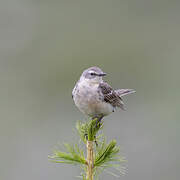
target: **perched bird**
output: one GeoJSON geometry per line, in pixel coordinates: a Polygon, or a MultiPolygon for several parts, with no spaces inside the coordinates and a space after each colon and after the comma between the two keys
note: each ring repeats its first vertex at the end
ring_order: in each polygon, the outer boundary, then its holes
{"type": "Polygon", "coordinates": [[[123,101],[121,97],[125,95],[130,94],[136,92],[132,89],[121,89],[113,90],[113,88],[101,78],[107,75],[98,67],[91,67],[85,70],[84,70],[79,80],[76,84],[72,92],[72,97],[76,106],[78,107],[80,111],[89,116],[93,119],[97,117],[100,122],[102,118],[113,112],[118,107],[122,109],[123,110],[125,110],[123,101]]]}

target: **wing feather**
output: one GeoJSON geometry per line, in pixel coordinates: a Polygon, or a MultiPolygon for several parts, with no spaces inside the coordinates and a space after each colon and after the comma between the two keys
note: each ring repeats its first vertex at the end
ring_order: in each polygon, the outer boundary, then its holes
{"type": "Polygon", "coordinates": [[[100,88],[102,95],[103,93],[104,101],[107,101],[105,102],[109,103],[114,107],[119,107],[124,110],[124,106],[123,106],[124,104],[121,98],[113,89],[108,83],[104,82],[103,82],[99,84],[99,88],[100,88]]]}
{"type": "Polygon", "coordinates": [[[132,93],[135,93],[135,90],[131,89],[119,89],[117,90],[114,91],[121,97],[132,93]]]}

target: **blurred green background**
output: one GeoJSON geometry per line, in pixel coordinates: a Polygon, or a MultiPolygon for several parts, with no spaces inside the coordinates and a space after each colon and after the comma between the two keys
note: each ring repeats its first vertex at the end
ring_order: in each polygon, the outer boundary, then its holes
{"type": "MultiPolygon", "coordinates": [[[[64,179],[73,180],[80,173],[78,168],[66,165],[54,164],[48,161],[47,157],[58,142],[72,142],[77,139],[72,130],[75,126],[75,122],[86,118],[75,106],[71,98],[71,92],[73,87],[84,69],[95,65],[101,67],[108,75],[105,79],[115,88],[134,88],[137,93],[124,98],[127,109],[126,113],[120,110],[103,119],[105,123],[104,130],[109,139],[116,138],[121,147],[122,153],[128,160],[128,172],[120,179],[127,180],[179,180],[180,176],[180,97],[180,15],[180,0],[99,0],[95,1],[63,0],[1,0],[0,5],[0,137],[0,180],[49,180],[64,179]]],[[[104,173],[100,178],[106,180],[117,179],[104,173]]]]}

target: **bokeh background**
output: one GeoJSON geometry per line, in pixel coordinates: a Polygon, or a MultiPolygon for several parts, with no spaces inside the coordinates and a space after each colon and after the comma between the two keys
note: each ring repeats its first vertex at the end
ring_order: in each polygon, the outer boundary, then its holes
{"type": "MultiPolygon", "coordinates": [[[[0,180],[50,180],[76,179],[80,171],[77,167],[73,167],[69,165],[54,164],[48,161],[48,157],[57,143],[76,141],[73,129],[77,120],[83,120],[87,118],[74,106],[71,96],[72,89],[84,69],[95,65],[100,67],[109,74],[105,79],[115,88],[134,88],[137,93],[124,98],[127,110],[114,113],[104,119],[105,125],[104,130],[109,140],[115,138],[121,147],[122,154],[127,158],[128,172],[119,178],[125,180],[170,180],[178,180],[180,176],[180,87],[180,0],[100,0],[96,1],[62,0],[0,0],[0,7],[0,180]]],[[[101,179],[107,180],[117,179],[103,172],[101,179]]]]}

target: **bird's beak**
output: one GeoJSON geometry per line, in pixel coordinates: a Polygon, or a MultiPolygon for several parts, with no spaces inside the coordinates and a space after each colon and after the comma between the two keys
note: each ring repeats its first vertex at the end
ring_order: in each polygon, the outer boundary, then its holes
{"type": "Polygon", "coordinates": [[[99,76],[106,76],[107,74],[103,72],[104,73],[99,74],[99,76]]]}

